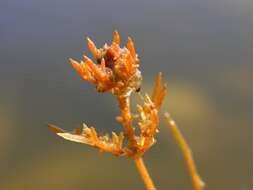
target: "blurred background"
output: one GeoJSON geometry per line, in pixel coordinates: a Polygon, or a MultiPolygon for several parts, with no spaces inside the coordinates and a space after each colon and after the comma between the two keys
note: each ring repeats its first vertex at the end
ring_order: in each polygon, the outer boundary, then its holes
{"type": "MultiPolygon", "coordinates": [[[[0,182],[0,190],[68,190],[72,189],[81,190],[145,189],[132,160],[124,158],[117,158],[109,154],[101,154],[93,148],[80,144],[69,142],[57,137],[48,131],[46,123],[52,123],[69,130],[80,125],[84,122],[90,126],[95,126],[101,134],[114,130],[119,132],[121,128],[114,118],[119,114],[116,100],[109,94],[98,94],[90,84],[81,80],[68,63],[68,58],[81,59],[83,51],[89,55],[84,37],[89,36],[101,47],[105,42],[110,43],[115,29],[120,32],[123,46],[129,34],[133,38],[140,60],[140,65],[144,79],[142,93],[152,91],[154,79],[158,72],[163,71],[165,81],[168,85],[168,93],[162,112],[169,111],[177,122],[193,151],[200,174],[210,190],[253,190],[253,130],[252,126],[253,88],[253,0],[158,0],[154,1],[80,0],[69,1],[65,0],[0,0],[0,182]]],[[[178,189],[183,190],[193,189],[181,153],[170,132],[165,126],[161,115],[160,131],[157,144],[145,155],[144,159],[158,190],[178,189]]],[[[135,99],[139,100],[137,95],[133,95],[135,99]]]]}

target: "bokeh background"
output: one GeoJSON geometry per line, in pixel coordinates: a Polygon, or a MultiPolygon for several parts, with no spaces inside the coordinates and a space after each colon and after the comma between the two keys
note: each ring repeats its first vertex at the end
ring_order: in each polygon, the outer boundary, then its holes
{"type": "MultiPolygon", "coordinates": [[[[114,119],[118,112],[117,103],[110,94],[98,94],[91,85],[81,80],[68,63],[68,57],[80,59],[83,52],[88,52],[84,38],[89,35],[99,46],[111,41],[114,29],[119,30],[124,44],[129,34],[134,40],[139,55],[141,68],[144,78],[142,93],[151,91],[155,77],[159,71],[163,72],[169,91],[163,108],[172,114],[192,148],[199,171],[209,190],[253,190],[253,130],[252,126],[253,116],[253,62],[253,0],[169,0],[143,1],[129,0],[125,1],[109,0],[70,0],[0,0],[0,181],[0,190],[82,190],[145,189],[132,161],[125,158],[117,158],[109,154],[100,154],[94,149],[87,146],[65,141],[55,136],[48,131],[46,123],[53,123],[66,129],[71,129],[78,126],[83,122],[96,127],[100,133],[122,130],[114,119]]],[[[175,189],[186,190],[193,189],[179,149],[171,134],[162,121],[157,144],[145,155],[144,159],[156,185],[159,190],[175,189]]],[[[133,96],[138,100],[138,95],[133,96]]]]}

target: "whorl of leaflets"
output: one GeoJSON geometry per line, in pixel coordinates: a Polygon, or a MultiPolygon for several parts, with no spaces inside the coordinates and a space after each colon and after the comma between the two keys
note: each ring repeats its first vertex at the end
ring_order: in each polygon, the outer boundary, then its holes
{"type": "Polygon", "coordinates": [[[89,127],[84,124],[82,129],[76,129],[71,132],[68,132],[53,125],[49,125],[49,129],[61,137],[68,140],[89,145],[97,148],[103,152],[109,152],[118,156],[141,157],[155,142],[155,135],[158,130],[158,126],[159,122],[158,113],[166,92],[166,86],[161,86],[161,73],[157,76],[156,84],[151,99],[146,93],[144,96],[144,101],[143,105],[137,105],[138,115],[138,126],[141,132],[137,135],[132,122],[134,118],[130,110],[130,97],[131,93],[139,90],[141,85],[142,78],[141,73],[139,70],[139,61],[138,56],[135,51],[134,43],[130,37],[128,37],[127,47],[120,47],[120,37],[117,31],[115,31],[112,44],[110,46],[106,44],[101,48],[97,48],[94,42],[87,38],[87,45],[95,60],[95,62],[83,54],[83,59],[79,62],[69,58],[70,63],[83,80],[85,80],[95,85],[98,92],[110,92],[115,95],[118,101],[121,114],[120,116],[116,117],[116,120],[121,123],[124,128],[124,133],[117,134],[112,132],[111,136],[109,135],[99,136],[94,127],[89,127]],[[123,146],[124,136],[126,140],[126,146],[123,146]]]}

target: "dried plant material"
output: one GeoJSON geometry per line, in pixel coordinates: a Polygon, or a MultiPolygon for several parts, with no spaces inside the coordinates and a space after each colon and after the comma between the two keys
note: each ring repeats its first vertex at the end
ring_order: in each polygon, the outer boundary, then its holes
{"type": "Polygon", "coordinates": [[[84,80],[89,82],[95,86],[97,91],[101,93],[106,92],[112,93],[117,99],[120,111],[120,115],[115,118],[124,127],[124,131],[117,134],[113,131],[110,138],[109,135],[98,136],[95,127],[89,127],[84,124],[82,129],[78,128],[70,132],[64,130],[53,125],[48,125],[50,130],[66,140],[85,144],[97,148],[101,152],[108,152],[118,156],[125,156],[130,157],[134,160],[138,170],[148,190],[155,190],[155,187],[146,168],[142,159],[143,154],[155,144],[156,140],[156,135],[158,131],[159,122],[158,111],[159,111],[166,94],[166,85],[161,85],[162,76],[161,72],[157,77],[152,97],[145,93],[143,105],[137,105],[138,114],[132,114],[130,107],[130,97],[133,92],[139,92],[142,80],[142,76],[139,67],[139,60],[135,50],[133,41],[129,36],[128,38],[127,47],[120,47],[120,34],[115,30],[113,37],[112,43],[110,46],[106,44],[101,48],[97,48],[95,44],[91,39],[87,38],[87,45],[95,60],[95,62],[83,54],[83,59],[79,62],[72,59],[68,59],[74,69],[80,76],[84,80]],[[136,132],[132,122],[133,118],[138,120],[139,133],[136,132]],[[125,138],[126,143],[122,143],[125,138]]]}
{"type": "Polygon", "coordinates": [[[122,132],[118,136],[116,133],[112,132],[112,138],[110,138],[106,135],[102,136],[98,136],[96,131],[95,128],[91,127],[87,127],[84,123],[82,130],[79,130],[79,128],[75,129],[71,132],[67,132],[58,128],[58,127],[49,124],[49,129],[54,132],[59,136],[67,140],[68,140],[89,145],[99,149],[102,152],[109,152],[117,156],[122,156],[127,154],[126,150],[122,147],[124,136],[122,132]]]}
{"type": "Polygon", "coordinates": [[[115,140],[119,138],[113,131],[111,139],[105,136],[98,137],[94,128],[84,127],[81,134],[77,134],[72,132],[66,132],[63,130],[56,130],[55,126],[50,126],[51,130],[55,131],[57,135],[71,141],[87,144],[95,147],[104,152],[110,152],[115,155],[121,156],[138,157],[143,155],[155,142],[155,136],[158,130],[159,119],[158,116],[158,111],[164,98],[166,92],[166,88],[161,86],[161,74],[159,74],[153,94],[152,100],[146,93],[143,106],[138,106],[139,114],[138,118],[140,118],[138,125],[140,128],[141,133],[136,135],[132,122],[133,116],[130,110],[130,94],[140,88],[142,78],[141,73],[139,70],[138,57],[135,51],[134,44],[131,38],[128,38],[127,47],[120,48],[120,38],[119,33],[115,30],[111,47],[106,44],[101,48],[97,48],[94,42],[89,38],[87,38],[87,45],[95,59],[96,63],[83,54],[83,60],[79,62],[69,58],[70,63],[80,76],[83,79],[95,85],[98,92],[110,92],[117,97],[121,114],[117,119],[125,129],[124,135],[119,135],[122,137],[126,136],[127,146],[122,148],[122,141],[120,147],[115,140]]]}
{"type": "Polygon", "coordinates": [[[191,150],[177,126],[174,120],[170,117],[169,113],[164,113],[165,119],[172,133],[181,149],[185,160],[191,177],[192,177],[192,180],[195,190],[202,190],[205,185],[205,183],[203,182],[198,174],[193,158],[191,150]]]}

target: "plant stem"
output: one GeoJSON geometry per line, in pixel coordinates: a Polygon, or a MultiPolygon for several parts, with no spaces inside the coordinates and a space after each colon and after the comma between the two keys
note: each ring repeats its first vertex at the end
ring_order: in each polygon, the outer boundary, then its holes
{"type": "Polygon", "coordinates": [[[142,157],[136,157],[138,158],[134,158],[135,163],[141,177],[147,189],[148,190],[156,190],[156,189],[148,172],[145,165],[143,160],[142,157]]]}
{"type": "Polygon", "coordinates": [[[170,116],[168,113],[165,113],[165,117],[167,124],[168,122],[168,127],[169,127],[181,150],[184,157],[184,159],[188,168],[190,175],[192,179],[193,185],[195,189],[196,190],[202,190],[205,184],[203,182],[198,174],[193,158],[191,150],[189,146],[184,138],[182,134],[178,128],[175,122],[170,116]]]}
{"type": "Polygon", "coordinates": [[[131,148],[135,147],[136,142],[134,138],[135,136],[135,132],[133,127],[132,126],[132,118],[130,108],[130,97],[128,96],[119,96],[117,97],[118,99],[119,106],[121,113],[121,117],[122,121],[121,122],[125,130],[125,135],[128,141],[128,146],[131,148]]]}

